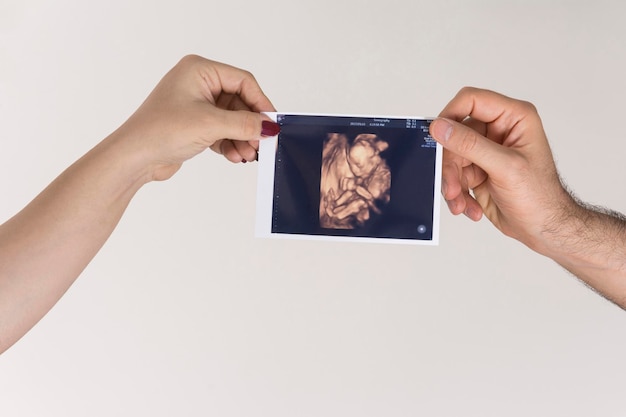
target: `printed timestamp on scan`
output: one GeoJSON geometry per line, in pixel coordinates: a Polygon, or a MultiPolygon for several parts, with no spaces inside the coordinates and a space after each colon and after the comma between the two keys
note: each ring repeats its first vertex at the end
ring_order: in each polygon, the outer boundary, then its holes
{"type": "Polygon", "coordinates": [[[282,127],[278,136],[261,140],[259,150],[256,226],[257,237],[437,245],[439,237],[440,198],[442,149],[429,134],[431,118],[339,115],[295,113],[266,113],[282,127]]]}

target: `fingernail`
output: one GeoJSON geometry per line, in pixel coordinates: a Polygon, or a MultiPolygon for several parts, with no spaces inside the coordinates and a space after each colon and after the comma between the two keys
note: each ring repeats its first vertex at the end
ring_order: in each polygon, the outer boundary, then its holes
{"type": "Polygon", "coordinates": [[[442,179],[441,191],[443,196],[447,196],[447,187],[448,189],[447,181],[444,179],[442,179]]]}
{"type": "Polygon", "coordinates": [[[280,131],[280,127],[277,123],[270,121],[265,120],[263,121],[262,122],[262,128],[261,135],[267,137],[274,136],[278,135],[280,131]]]}
{"type": "Polygon", "coordinates": [[[459,213],[455,213],[457,207],[457,203],[456,200],[446,200],[446,202],[450,211],[454,214],[458,214],[459,213]]]}
{"type": "Polygon", "coordinates": [[[467,207],[465,211],[465,215],[470,219],[476,222],[480,220],[482,216],[481,211],[474,208],[467,207]]]}
{"type": "Polygon", "coordinates": [[[439,119],[433,121],[433,137],[441,141],[447,142],[451,136],[453,127],[451,123],[445,119],[439,119]]]}

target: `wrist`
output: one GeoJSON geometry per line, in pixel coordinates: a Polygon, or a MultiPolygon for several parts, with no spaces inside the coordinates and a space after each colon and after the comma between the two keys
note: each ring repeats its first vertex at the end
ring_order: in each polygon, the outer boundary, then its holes
{"type": "Polygon", "coordinates": [[[133,135],[122,126],[111,134],[91,151],[101,156],[103,160],[107,161],[117,172],[123,181],[133,188],[139,189],[145,184],[153,180],[153,167],[146,147],[141,145],[141,141],[133,135]]]}
{"type": "Polygon", "coordinates": [[[588,215],[587,211],[565,188],[561,188],[557,196],[551,196],[550,207],[541,207],[537,209],[538,212],[545,213],[544,219],[539,225],[533,239],[527,244],[531,249],[543,255],[554,259],[571,250],[571,247],[577,246],[578,238],[585,222],[584,220],[588,215]]]}
{"type": "Polygon", "coordinates": [[[587,205],[568,193],[570,202],[561,209],[558,216],[543,230],[541,242],[535,250],[540,253],[552,259],[580,277],[585,275],[584,271],[624,271],[626,264],[626,223],[622,215],[601,208],[587,205]]]}

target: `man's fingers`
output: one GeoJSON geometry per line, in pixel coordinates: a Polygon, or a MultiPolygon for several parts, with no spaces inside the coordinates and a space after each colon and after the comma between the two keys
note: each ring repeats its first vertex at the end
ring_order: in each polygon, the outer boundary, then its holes
{"type": "Polygon", "coordinates": [[[461,158],[447,151],[444,151],[444,155],[442,167],[442,195],[447,200],[452,200],[462,193],[461,174],[462,169],[460,164],[461,158]]]}
{"type": "Polygon", "coordinates": [[[526,101],[514,99],[492,91],[468,87],[465,87],[452,99],[440,114],[439,117],[448,119],[466,124],[484,136],[497,143],[512,147],[522,133],[531,128],[533,135],[543,134],[543,130],[537,110],[533,104],[526,101]]]}
{"type": "Polygon", "coordinates": [[[483,183],[488,177],[485,171],[476,165],[472,164],[462,169],[463,175],[468,188],[472,190],[483,183]]]}
{"type": "Polygon", "coordinates": [[[433,121],[430,126],[430,134],[436,140],[446,149],[459,157],[466,159],[477,165],[488,173],[506,171],[508,162],[508,149],[484,137],[474,130],[460,123],[446,119],[440,118],[433,121]]]}
{"type": "Polygon", "coordinates": [[[468,127],[479,133],[481,135],[487,137],[487,124],[476,119],[469,117],[468,117],[462,121],[463,124],[468,127]]]}
{"type": "Polygon", "coordinates": [[[485,123],[491,123],[504,116],[507,111],[514,114],[518,107],[519,100],[516,100],[492,91],[468,87],[461,89],[442,111],[439,116],[461,122],[468,117],[478,120],[485,123]]]}

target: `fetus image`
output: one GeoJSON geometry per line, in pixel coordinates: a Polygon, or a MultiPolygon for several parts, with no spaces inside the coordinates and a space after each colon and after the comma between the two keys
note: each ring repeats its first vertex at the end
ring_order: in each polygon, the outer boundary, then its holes
{"type": "Polygon", "coordinates": [[[370,218],[372,213],[380,214],[382,207],[390,201],[391,172],[385,160],[379,154],[388,148],[389,144],[374,134],[359,134],[351,144],[346,135],[337,133],[329,133],[323,145],[320,190],[320,197],[319,218],[321,227],[329,229],[352,229],[363,226],[370,218]]]}

